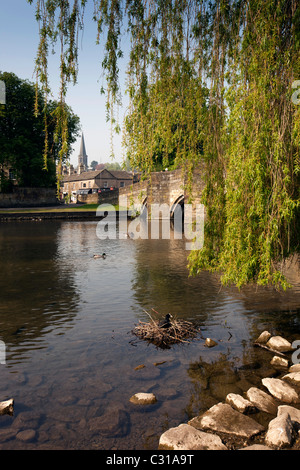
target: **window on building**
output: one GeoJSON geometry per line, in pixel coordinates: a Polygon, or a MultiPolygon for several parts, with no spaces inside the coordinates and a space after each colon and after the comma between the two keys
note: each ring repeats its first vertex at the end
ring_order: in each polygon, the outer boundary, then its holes
{"type": "Polygon", "coordinates": [[[121,188],[125,186],[125,182],[123,180],[122,182],[121,180],[120,185],[121,188]]]}
{"type": "Polygon", "coordinates": [[[75,183],[73,183],[73,190],[75,190],[75,183]]]}
{"type": "Polygon", "coordinates": [[[16,178],[15,179],[15,174],[13,169],[9,169],[9,179],[11,180],[15,180],[16,178]]]}
{"type": "Polygon", "coordinates": [[[82,188],[86,188],[86,183],[82,183],[82,188]]]}
{"type": "Polygon", "coordinates": [[[106,188],[108,187],[108,182],[106,181],[104,181],[103,187],[106,188]]]}
{"type": "Polygon", "coordinates": [[[88,186],[90,189],[91,187],[91,181],[89,181],[88,186]]]}

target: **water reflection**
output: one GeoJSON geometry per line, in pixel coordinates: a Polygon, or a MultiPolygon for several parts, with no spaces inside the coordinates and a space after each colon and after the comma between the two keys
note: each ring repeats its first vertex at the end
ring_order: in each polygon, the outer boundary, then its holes
{"type": "Polygon", "coordinates": [[[0,236],[0,253],[1,267],[0,271],[1,301],[0,306],[1,338],[6,344],[8,365],[20,360],[22,361],[29,351],[46,347],[45,336],[52,330],[71,326],[75,319],[78,302],[78,297],[74,285],[74,273],[58,260],[58,243],[60,224],[24,222],[19,224],[10,223],[1,225],[0,236]]]}
{"type": "Polygon", "coordinates": [[[219,282],[215,277],[207,273],[202,273],[197,279],[189,277],[187,266],[187,257],[188,253],[184,248],[184,242],[180,240],[140,240],[137,244],[135,256],[136,262],[132,286],[135,300],[139,305],[149,309],[154,307],[161,312],[162,316],[169,312],[181,318],[188,319],[198,317],[201,321],[205,322],[210,311],[215,308],[217,302],[221,302],[223,295],[219,293],[219,282]]]}

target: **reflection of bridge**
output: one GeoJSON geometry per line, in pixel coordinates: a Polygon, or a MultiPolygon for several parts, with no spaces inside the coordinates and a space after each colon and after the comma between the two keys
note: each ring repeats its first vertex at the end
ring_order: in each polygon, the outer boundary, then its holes
{"type": "Polygon", "coordinates": [[[142,209],[145,206],[156,204],[162,207],[164,206],[169,208],[169,212],[168,217],[173,216],[176,210],[179,206],[183,207],[185,203],[190,203],[195,208],[200,202],[200,198],[204,185],[199,171],[194,172],[192,184],[192,200],[190,201],[186,190],[187,182],[182,169],[172,171],[156,172],[151,173],[151,179],[136,183],[131,187],[120,188],[119,192],[120,200],[120,204],[122,204],[122,199],[127,198],[127,205],[142,209]]]}

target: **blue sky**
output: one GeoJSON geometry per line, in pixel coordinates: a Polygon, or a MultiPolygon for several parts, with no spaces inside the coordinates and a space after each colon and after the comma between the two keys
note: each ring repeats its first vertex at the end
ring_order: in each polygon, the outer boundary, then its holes
{"type": "MultiPolygon", "coordinates": [[[[105,96],[100,94],[101,85],[105,85],[102,76],[101,64],[103,56],[103,45],[96,45],[96,25],[92,20],[93,2],[89,1],[85,16],[85,27],[79,41],[79,71],[78,82],[75,86],[70,85],[66,101],[80,118],[82,130],[84,134],[89,163],[93,160],[103,163],[110,160],[111,148],[111,139],[110,124],[106,122],[105,103],[105,96]]],[[[26,0],[0,0],[0,71],[12,72],[21,78],[35,82],[34,70],[36,53],[38,44],[38,25],[35,19],[35,0],[31,6],[26,0]]],[[[59,83],[59,53],[50,56],[49,69],[50,82],[54,99],[58,99],[59,83]]],[[[114,144],[115,161],[122,161],[124,152],[121,145],[121,136],[115,136],[114,144]]],[[[70,162],[76,165],[80,146],[80,137],[73,146],[74,150],[70,162]]],[[[120,109],[120,124],[122,124],[124,110],[120,109]]],[[[124,79],[125,73],[121,66],[121,74],[124,79]]]]}

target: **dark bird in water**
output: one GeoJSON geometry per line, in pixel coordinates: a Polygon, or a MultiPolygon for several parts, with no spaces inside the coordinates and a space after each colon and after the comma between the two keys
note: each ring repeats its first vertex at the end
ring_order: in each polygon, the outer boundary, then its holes
{"type": "Polygon", "coordinates": [[[101,255],[94,254],[93,258],[96,259],[100,258],[105,259],[106,258],[106,254],[104,253],[101,255]]]}
{"type": "Polygon", "coordinates": [[[158,326],[161,328],[169,328],[171,325],[170,318],[173,316],[169,314],[167,314],[164,319],[159,322],[158,326]]]}

